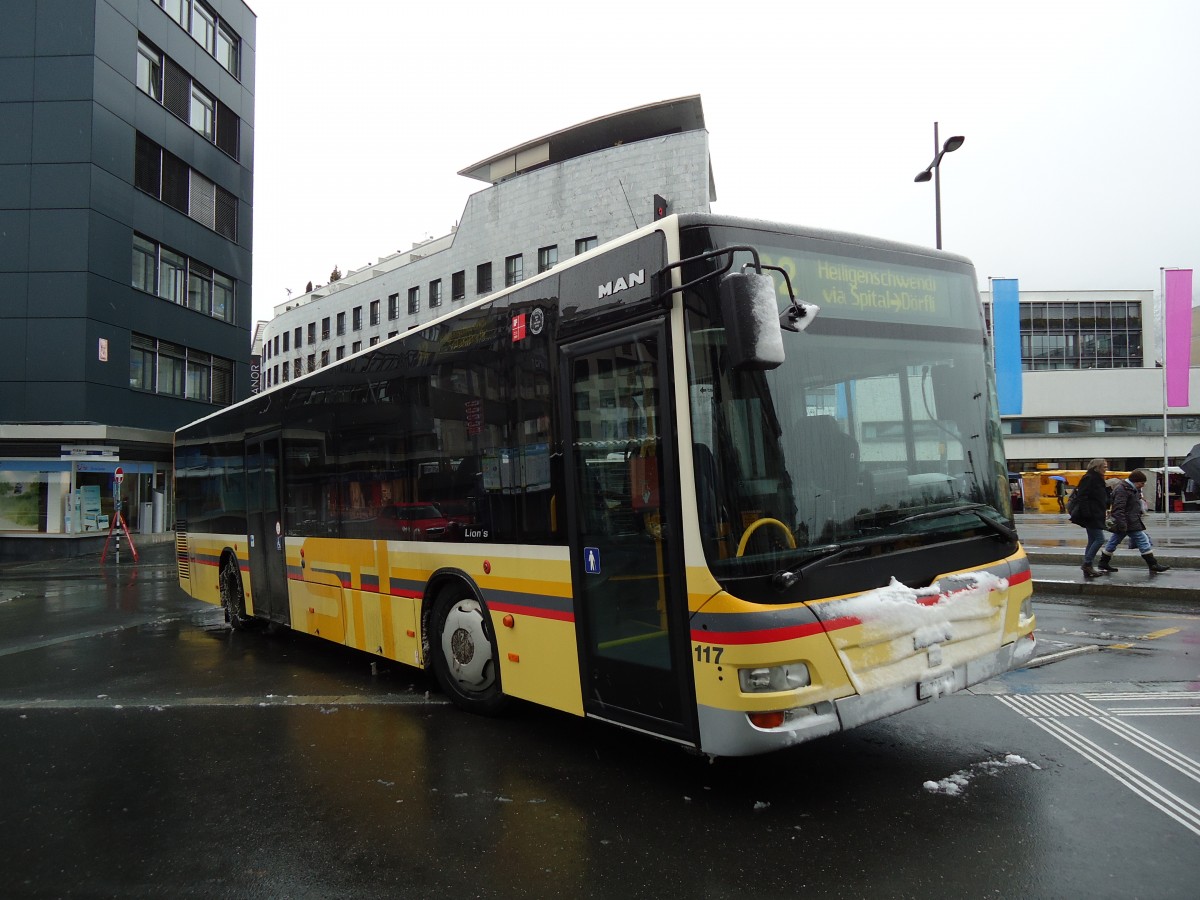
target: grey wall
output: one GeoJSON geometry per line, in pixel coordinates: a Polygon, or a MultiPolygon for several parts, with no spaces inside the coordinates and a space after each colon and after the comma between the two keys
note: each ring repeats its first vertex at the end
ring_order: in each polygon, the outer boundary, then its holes
{"type": "Polygon", "coordinates": [[[88,421],[169,430],[214,410],[211,405],[128,390],[130,332],[136,331],[236,361],[235,399],[248,393],[251,302],[254,17],[239,0],[209,0],[242,37],[241,83],[227,72],[151,0],[5,0],[0,38],[0,237],[0,328],[6,349],[0,362],[0,422],[88,421]],[[237,245],[133,187],[134,136],[139,130],[240,198],[237,245]],[[131,288],[131,249],[134,230],[208,264],[238,280],[235,323],[223,323],[131,288]],[[231,159],[135,86],[137,32],[142,32],[242,119],[240,160],[231,159]],[[99,360],[100,338],[108,340],[108,362],[99,360]]]}

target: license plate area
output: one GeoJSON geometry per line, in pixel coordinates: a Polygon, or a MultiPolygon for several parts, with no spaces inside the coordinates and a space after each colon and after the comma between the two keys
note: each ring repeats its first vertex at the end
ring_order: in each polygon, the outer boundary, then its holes
{"type": "Polygon", "coordinates": [[[918,700],[926,700],[950,694],[957,690],[956,679],[953,672],[948,672],[938,677],[917,683],[917,690],[918,700]]]}

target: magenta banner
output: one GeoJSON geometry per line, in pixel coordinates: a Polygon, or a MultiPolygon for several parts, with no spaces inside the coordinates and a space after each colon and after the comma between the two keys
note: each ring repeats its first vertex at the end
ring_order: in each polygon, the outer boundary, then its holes
{"type": "Polygon", "coordinates": [[[1165,316],[1164,320],[1165,340],[1165,363],[1167,407],[1185,407],[1189,405],[1189,391],[1191,336],[1192,269],[1171,269],[1165,271],[1165,316]]]}

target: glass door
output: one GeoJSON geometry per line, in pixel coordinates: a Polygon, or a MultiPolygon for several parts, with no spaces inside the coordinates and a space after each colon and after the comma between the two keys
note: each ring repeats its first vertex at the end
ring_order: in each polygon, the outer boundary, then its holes
{"type": "Polygon", "coordinates": [[[684,586],[674,523],[678,508],[671,423],[669,411],[665,330],[661,322],[602,338],[583,341],[564,348],[564,385],[571,435],[568,456],[572,557],[585,709],[591,714],[687,740],[695,733],[684,586]]]}
{"type": "Polygon", "coordinates": [[[276,436],[246,440],[246,492],[251,591],[254,612],[258,616],[286,624],[291,622],[287,587],[285,546],[280,499],[280,438],[276,436]]]}

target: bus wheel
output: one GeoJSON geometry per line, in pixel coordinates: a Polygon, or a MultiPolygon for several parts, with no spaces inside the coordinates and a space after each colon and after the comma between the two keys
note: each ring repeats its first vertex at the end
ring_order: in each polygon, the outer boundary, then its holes
{"type": "Polygon", "coordinates": [[[466,710],[487,715],[497,715],[508,703],[500,688],[497,652],[489,615],[485,607],[476,599],[462,590],[450,588],[439,596],[433,611],[434,667],[439,683],[455,704],[466,710]]]}
{"type": "Polygon", "coordinates": [[[228,622],[233,630],[247,630],[255,624],[255,620],[246,614],[244,595],[239,568],[236,562],[227,558],[222,565],[219,579],[221,602],[228,622]]]}

